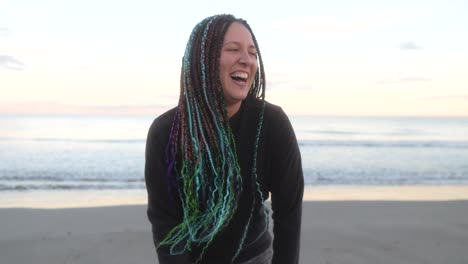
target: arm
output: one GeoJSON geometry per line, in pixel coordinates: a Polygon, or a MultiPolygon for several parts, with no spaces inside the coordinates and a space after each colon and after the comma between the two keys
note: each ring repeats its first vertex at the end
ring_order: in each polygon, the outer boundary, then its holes
{"type": "MultiPolygon", "coordinates": [[[[165,142],[167,142],[168,128],[166,132],[164,121],[157,119],[151,126],[147,137],[145,159],[145,178],[148,195],[148,205],[147,212],[148,218],[152,225],[153,239],[155,246],[162,241],[172,228],[177,224],[181,222],[181,218],[180,205],[169,196],[165,175],[165,167],[164,163],[165,155],[165,142]]],[[[191,263],[189,255],[185,253],[181,255],[171,255],[167,246],[156,248],[160,264],[187,264],[191,263]]]]}
{"type": "Polygon", "coordinates": [[[275,142],[272,148],[271,173],[271,189],[273,216],[273,231],[274,235],[273,248],[274,251],[272,264],[295,264],[299,263],[300,242],[302,203],[304,184],[300,152],[294,132],[291,124],[285,113],[280,108],[274,118],[276,119],[271,130],[272,135],[271,142],[275,142]]]}

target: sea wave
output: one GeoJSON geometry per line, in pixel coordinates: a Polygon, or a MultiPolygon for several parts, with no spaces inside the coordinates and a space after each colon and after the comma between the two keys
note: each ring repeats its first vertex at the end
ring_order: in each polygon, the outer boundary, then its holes
{"type": "Polygon", "coordinates": [[[384,173],[384,171],[378,171],[382,175],[376,176],[375,174],[349,171],[334,173],[328,173],[324,171],[317,171],[305,169],[304,171],[305,179],[305,184],[311,186],[336,185],[373,185],[377,186],[400,185],[468,185],[468,177],[460,174],[456,175],[449,173],[442,174],[438,173],[415,173],[408,172],[405,174],[384,173]]]}
{"type": "MultiPolygon", "coordinates": [[[[468,141],[464,140],[364,140],[342,139],[301,139],[299,136],[298,141],[299,146],[340,147],[340,146],[351,147],[367,147],[371,148],[388,147],[413,148],[445,148],[468,149],[468,141]]],[[[21,141],[44,142],[76,143],[98,143],[121,144],[144,144],[147,140],[142,138],[128,139],[90,139],[68,138],[16,138],[0,137],[0,141],[21,141]]]]}
{"type": "Polygon", "coordinates": [[[372,148],[387,147],[410,148],[445,148],[468,149],[468,141],[426,141],[416,140],[392,141],[370,140],[299,140],[298,142],[300,146],[308,146],[331,147],[339,147],[343,146],[348,147],[367,147],[372,148]]]}
{"type": "MultiPolygon", "coordinates": [[[[37,175],[39,176],[0,176],[0,181],[19,181],[42,182],[61,182],[70,181],[70,178],[66,178],[55,176],[43,176],[37,175]]],[[[74,182],[90,182],[105,183],[116,182],[123,183],[144,182],[144,178],[110,178],[112,179],[106,178],[90,178],[82,177],[84,178],[75,177],[71,180],[74,182]]]]}
{"type": "Polygon", "coordinates": [[[47,183],[37,184],[30,184],[19,183],[15,184],[0,184],[0,191],[18,191],[41,190],[110,190],[133,189],[143,189],[145,188],[144,184],[76,184],[68,183],[70,184],[65,183],[61,184],[56,183],[56,184],[47,183]]]}
{"type": "Polygon", "coordinates": [[[2,141],[21,141],[44,142],[52,142],[75,143],[127,143],[145,143],[146,139],[91,139],[69,138],[26,138],[4,137],[0,137],[1,142],[2,141]]]}

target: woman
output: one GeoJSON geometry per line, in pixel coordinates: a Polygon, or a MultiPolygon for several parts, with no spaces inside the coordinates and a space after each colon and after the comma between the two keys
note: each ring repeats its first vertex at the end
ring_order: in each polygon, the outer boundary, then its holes
{"type": "Polygon", "coordinates": [[[179,102],[177,107],[159,116],[153,123],[148,134],[146,150],[145,176],[148,194],[148,217],[152,225],[153,237],[160,263],[217,263],[298,263],[303,189],[303,179],[300,154],[292,126],[282,109],[265,101],[265,80],[262,60],[255,37],[246,21],[230,15],[217,15],[205,19],[195,26],[186,47],[182,65],[179,102]],[[268,229],[268,211],[264,203],[271,193],[274,243],[268,229]]]}

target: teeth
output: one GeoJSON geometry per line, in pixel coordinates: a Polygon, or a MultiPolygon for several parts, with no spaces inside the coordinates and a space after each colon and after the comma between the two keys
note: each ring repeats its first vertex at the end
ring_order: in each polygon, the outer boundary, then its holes
{"type": "Polygon", "coordinates": [[[241,78],[245,80],[248,79],[248,73],[242,72],[236,72],[232,74],[231,77],[236,78],[241,78]]]}

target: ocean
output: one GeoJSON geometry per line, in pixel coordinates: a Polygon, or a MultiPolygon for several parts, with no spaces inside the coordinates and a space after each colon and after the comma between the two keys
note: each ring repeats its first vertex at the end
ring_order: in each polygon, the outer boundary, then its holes
{"type": "MultiPolygon", "coordinates": [[[[298,140],[302,157],[305,183],[310,186],[339,185],[468,185],[468,117],[356,117],[290,116],[298,140]]],[[[51,191],[59,190],[64,191],[96,190],[101,191],[144,190],[144,160],[145,142],[148,129],[154,117],[145,116],[34,116],[0,115],[0,192],[51,191]]]]}

